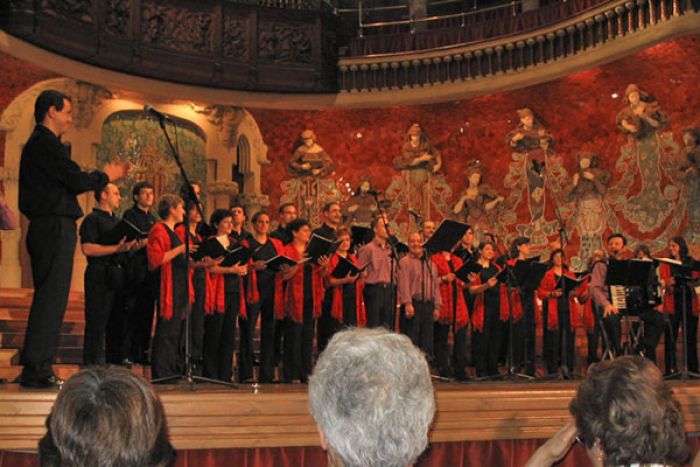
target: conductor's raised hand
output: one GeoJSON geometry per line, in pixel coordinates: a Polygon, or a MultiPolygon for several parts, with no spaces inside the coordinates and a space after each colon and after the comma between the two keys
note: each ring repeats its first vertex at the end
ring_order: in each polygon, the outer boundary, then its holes
{"type": "Polygon", "coordinates": [[[108,176],[110,182],[116,181],[126,176],[131,167],[131,163],[127,161],[116,160],[108,163],[102,169],[104,173],[108,176]]]}

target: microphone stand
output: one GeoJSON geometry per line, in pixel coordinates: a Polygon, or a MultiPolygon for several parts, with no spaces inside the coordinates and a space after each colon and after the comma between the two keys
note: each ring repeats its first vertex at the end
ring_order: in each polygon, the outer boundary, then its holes
{"type": "Polygon", "coordinates": [[[395,243],[391,241],[392,239],[392,235],[388,220],[388,212],[383,212],[378,197],[378,193],[374,190],[371,192],[377,208],[377,213],[381,216],[385,216],[384,221],[385,229],[387,233],[387,243],[391,250],[390,265],[390,288],[391,298],[390,302],[392,319],[389,331],[395,331],[397,314],[395,283],[395,272],[398,268],[398,252],[395,243]]]}
{"type": "MultiPolygon", "coordinates": [[[[574,378],[573,369],[569,369],[566,358],[567,350],[567,335],[568,331],[564,326],[571,326],[570,309],[566,320],[559,320],[560,331],[561,333],[560,342],[560,373],[561,379],[570,379],[574,378]]],[[[563,282],[565,253],[565,247],[568,243],[568,238],[565,224],[560,209],[559,204],[552,195],[552,199],[555,210],[555,216],[559,225],[558,229],[562,260],[562,276],[560,280],[563,282]]],[[[546,195],[547,187],[547,179],[544,173],[539,170],[538,175],[545,180],[543,186],[546,195]]],[[[574,345],[574,365],[575,361],[576,350],[574,345]]],[[[563,295],[564,299],[568,301],[568,295],[563,295]]],[[[546,168],[546,153],[545,155],[545,170],[546,168]]],[[[575,342],[575,329],[574,331],[574,344],[575,342]]]]}
{"type": "MultiPolygon", "coordinates": [[[[234,383],[222,381],[198,376],[193,374],[193,368],[191,360],[190,338],[191,334],[191,306],[189,298],[190,294],[190,286],[189,282],[190,270],[190,252],[191,238],[189,220],[186,213],[184,220],[185,234],[185,246],[186,270],[184,287],[186,291],[185,328],[185,356],[184,373],[180,375],[174,375],[155,379],[151,381],[154,384],[171,382],[184,383],[189,384],[192,391],[196,390],[196,382],[206,382],[235,388],[239,387],[234,383]]],[[[183,164],[180,154],[173,144],[165,125],[166,118],[159,118],[158,120],[171,152],[171,154],[179,169],[180,173],[188,192],[188,200],[192,201],[203,220],[204,216],[201,207],[192,187],[183,164]]]]}
{"type": "MultiPolygon", "coordinates": [[[[508,268],[506,284],[509,313],[508,323],[509,333],[508,358],[507,372],[503,380],[523,379],[526,380],[534,380],[534,377],[517,371],[514,359],[514,324],[512,291],[513,293],[513,284],[516,284],[515,290],[518,290],[521,301],[521,310],[522,308],[522,300],[523,294],[521,289],[517,286],[517,282],[512,267],[508,266],[508,261],[511,259],[508,251],[505,256],[506,258],[506,263],[504,267],[508,268]]],[[[524,320],[524,316],[520,318],[524,320]]]]}
{"type": "MultiPolygon", "coordinates": [[[[683,342],[682,349],[683,365],[682,370],[678,373],[667,377],[664,379],[679,379],[682,381],[686,381],[690,379],[696,379],[700,378],[700,374],[690,371],[688,367],[688,357],[689,351],[687,339],[688,335],[687,327],[688,323],[687,316],[687,295],[690,283],[693,279],[688,267],[683,264],[680,268],[680,274],[674,276],[676,282],[682,289],[682,314],[683,342]]],[[[674,344],[673,351],[675,353],[676,349],[674,344]]],[[[697,348],[692,350],[697,353],[697,348]]]]}

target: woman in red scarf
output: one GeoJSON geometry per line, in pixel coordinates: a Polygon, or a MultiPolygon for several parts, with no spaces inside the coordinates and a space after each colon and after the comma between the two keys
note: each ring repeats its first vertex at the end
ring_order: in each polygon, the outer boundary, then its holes
{"type": "MultiPolygon", "coordinates": [[[[284,305],[280,319],[284,319],[284,361],[283,365],[285,382],[290,383],[297,379],[306,384],[312,369],[312,360],[314,333],[316,320],[321,312],[321,304],[323,292],[322,279],[322,270],[328,261],[328,257],[319,259],[319,264],[313,264],[309,261],[284,269],[281,277],[286,281],[284,293],[284,305]]],[[[305,258],[307,246],[311,235],[310,223],[303,219],[295,219],[288,226],[293,238],[292,242],[285,246],[284,254],[293,260],[300,261],[305,258]]]]}
{"type": "MultiPolygon", "coordinates": [[[[211,283],[205,310],[205,325],[203,354],[204,364],[204,377],[211,378],[227,382],[232,381],[232,365],[237,317],[239,313],[245,315],[245,304],[241,277],[247,274],[248,267],[244,265],[237,265],[226,267],[215,265],[210,270],[211,283]]],[[[224,209],[217,209],[211,215],[210,224],[217,230],[216,237],[227,250],[235,247],[235,241],[230,236],[233,228],[231,211],[224,209]]]]}
{"type": "MultiPolygon", "coordinates": [[[[191,262],[190,276],[194,294],[194,302],[191,309],[190,323],[191,327],[190,339],[191,343],[191,351],[190,356],[194,372],[200,374],[203,361],[203,351],[205,304],[207,292],[210,284],[208,269],[221,261],[206,257],[196,262],[191,262]]],[[[186,204],[186,214],[189,226],[190,240],[190,251],[194,252],[203,241],[197,230],[202,219],[197,205],[189,200],[186,204]]],[[[175,232],[181,241],[185,243],[185,222],[176,225],[175,232]]]]}
{"type": "MultiPolygon", "coordinates": [[[[187,276],[187,259],[184,254],[185,246],[174,231],[175,225],[183,221],[184,211],[183,201],[178,195],[166,194],[161,197],[158,203],[158,214],[164,220],[155,224],[149,233],[147,245],[147,254],[150,270],[160,269],[159,313],[153,342],[152,359],[152,377],[155,379],[179,375],[183,372],[183,349],[180,344],[188,298],[185,283],[187,276]]],[[[195,296],[191,292],[189,300],[195,296]]]]}
{"type": "Polygon", "coordinates": [[[273,312],[282,307],[282,279],[280,274],[276,274],[266,268],[265,261],[283,253],[284,247],[281,241],[268,235],[270,224],[270,216],[264,211],[259,211],[252,216],[254,231],[252,236],[242,243],[254,251],[249,270],[246,286],[246,310],[247,318],[239,317],[239,323],[240,327],[239,378],[242,382],[253,378],[253,342],[258,316],[260,316],[260,371],[258,377],[258,383],[271,383],[274,379],[274,341],[276,320],[273,312]]]}
{"type": "Polygon", "coordinates": [[[546,273],[540,284],[538,291],[539,298],[543,300],[543,321],[544,343],[543,353],[548,373],[553,374],[561,368],[563,377],[568,378],[573,371],[575,363],[575,328],[577,308],[572,294],[565,296],[562,290],[561,277],[565,275],[572,278],[576,277],[563,263],[563,250],[558,249],[553,251],[551,256],[552,266],[546,273]]]}
{"type": "Polygon", "coordinates": [[[491,377],[499,375],[498,360],[502,337],[502,303],[506,300],[501,297],[503,287],[495,276],[500,272],[501,268],[493,262],[495,251],[495,245],[491,242],[482,242],[478,248],[480,257],[478,263],[482,268],[475,280],[471,283],[469,288],[470,292],[476,296],[472,318],[472,345],[477,377],[491,377]]]}
{"type": "Polygon", "coordinates": [[[462,259],[448,251],[442,251],[431,256],[431,261],[436,265],[441,297],[440,317],[434,324],[434,339],[435,363],[441,376],[449,378],[454,377],[459,381],[468,380],[465,370],[466,362],[466,342],[469,317],[463,291],[467,285],[456,277],[454,273],[463,265],[462,259]],[[451,360],[448,341],[451,326],[453,331],[453,351],[451,360]],[[453,369],[450,368],[450,359],[452,363],[453,369]]]}
{"type": "Polygon", "coordinates": [[[350,253],[351,243],[351,231],[345,227],[339,227],[335,232],[335,241],[339,242],[336,252],[330,257],[327,269],[324,276],[326,285],[324,298],[322,306],[322,315],[319,320],[318,353],[322,352],[334,334],[345,327],[366,327],[366,316],[362,293],[363,283],[358,274],[354,275],[350,274],[341,278],[332,277],[333,272],[344,258],[359,268],[359,262],[356,256],[350,253]],[[328,326],[320,326],[320,320],[327,320],[328,326]],[[322,333],[322,329],[327,332],[322,333]]]}

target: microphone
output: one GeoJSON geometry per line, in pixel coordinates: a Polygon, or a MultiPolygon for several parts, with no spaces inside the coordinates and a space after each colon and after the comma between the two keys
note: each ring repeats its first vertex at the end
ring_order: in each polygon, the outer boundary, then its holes
{"type": "Polygon", "coordinates": [[[414,217],[415,221],[420,223],[422,221],[422,217],[419,213],[412,209],[408,209],[408,213],[412,216],[414,217]]]}
{"type": "Polygon", "coordinates": [[[152,106],[150,104],[146,104],[143,109],[145,113],[149,114],[152,116],[156,117],[159,121],[168,120],[169,122],[170,118],[167,115],[157,110],[152,106]]]}

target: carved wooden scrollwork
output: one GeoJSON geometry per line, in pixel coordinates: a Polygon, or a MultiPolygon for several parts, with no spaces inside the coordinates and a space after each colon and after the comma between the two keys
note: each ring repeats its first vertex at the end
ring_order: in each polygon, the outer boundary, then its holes
{"type": "Polygon", "coordinates": [[[106,4],[105,19],[105,27],[108,32],[115,35],[126,35],[128,26],[130,19],[130,7],[129,0],[108,0],[106,4]]]}
{"type": "Polygon", "coordinates": [[[91,8],[91,4],[90,0],[42,0],[42,13],[45,14],[57,17],[72,19],[77,19],[81,21],[89,23],[93,22],[93,14],[91,8]]]}
{"type": "Polygon", "coordinates": [[[213,17],[211,13],[192,11],[191,9],[145,3],[142,9],[142,35],[143,43],[180,52],[194,53],[208,55],[212,54],[212,29],[213,17]]]}
{"type": "Polygon", "coordinates": [[[227,15],[224,19],[224,26],[222,46],[223,50],[223,57],[242,60],[247,58],[249,53],[248,34],[249,27],[247,19],[227,15]]]}
{"type": "Polygon", "coordinates": [[[299,24],[284,24],[277,22],[261,22],[259,36],[259,58],[277,63],[301,63],[306,64],[311,63],[312,57],[312,44],[311,39],[307,31],[309,25],[299,24]]]}

